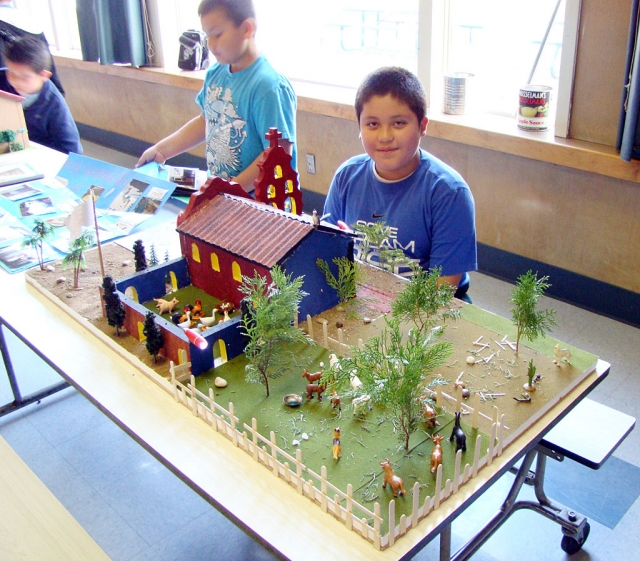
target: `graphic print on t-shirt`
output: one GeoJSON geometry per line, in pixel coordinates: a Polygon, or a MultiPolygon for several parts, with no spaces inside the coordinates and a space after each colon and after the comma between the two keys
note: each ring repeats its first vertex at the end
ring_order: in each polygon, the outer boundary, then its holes
{"type": "Polygon", "coordinates": [[[227,88],[223,91],[223,87],[212,85],[207,90],[206,96],[207,102],[205,106],[206,132],[206,155],[208,167],[211,174],[227,179],[236,176],[240,171],[240,159],[241,147],[247,137],[246,128],[246,121],[239,115],[233,102],[231,90],[227,88]]]}
{"type": "MultiPolygon", "coordinates": [[[[362,233],[358,232],[355,242],[354,249],[354,257],[359,260],[363,260],[372,265],[383,268],[399,276],[410,277],[414,275],[414,271],[409,263],[419,264],[420,260],[413,257],[415,250],[415,240],[411,240],[404,247],[398,239],[399,227],[389,227],[389,236],[382,242],[380,247],[373,244],[367,244],[367,253],[366,258],[363,254],[363,237],[362,233]],[[407,260],[397,262],[381,264],[381,248],[388,250],[402,250],[405,254],[407,260]]],[[[362,220],[358,220],[357,224],[361,226],[372,226],[374,222],[369,222],[362,220]]]]}

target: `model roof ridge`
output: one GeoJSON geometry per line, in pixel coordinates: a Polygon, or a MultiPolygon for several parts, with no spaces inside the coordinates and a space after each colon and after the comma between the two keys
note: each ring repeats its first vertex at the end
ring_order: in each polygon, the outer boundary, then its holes
{"type": "Polygon", "coordinates": [[[278,208],[262,202],[251,199],[247,199],[226,193],[219,193],[223,196],[236,202],[250,206],[258,210],[272,213],[283,218],[286,218],[298,221],[309,225],[313,225],[312,217],[304,214],[298,215],[279,209],[278,208]]]}

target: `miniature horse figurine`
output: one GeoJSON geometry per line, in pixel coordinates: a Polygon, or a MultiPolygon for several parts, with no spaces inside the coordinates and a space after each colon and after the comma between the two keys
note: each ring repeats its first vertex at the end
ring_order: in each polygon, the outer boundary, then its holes
{"type": "Polygon", "coordinates": [[[455,414],[455,422],[449,441],[452,442],[455,436],[456,442],[456,453],[459,449],[466,453],[466,436],[460,425],[460,411],[455,414]]]}
{"type": "Polygon", "coordinates": [[[333,432],[333,458],[337,461],[341,456],[341,449],[340,432],[340,428],[336,427],[333,432]]]}
{"type": "Polygon", "coordinates": [[[307,400],[311,400],[316,392],[318,396],[318,401],[321,402],[322,400],[322,394],[326,388],[326,384],[322,385],[316,384],[308,384],[306,387],[307,396],[307,400]]]}
{"type": "Polygon", "coordinates": [[[306,378],[309,384],[315,383],[316,382],[321,379],[323,372],[319,371],[315,373],[311,374],[305,368],[302,374],[302,378],[306,378]]]}
{"type": "Polygon", "coordinates": [[[387,458],[384,462],[380,462],[380,464],[383,468],[385,473],[384,476],[384,482],[382,486],[385,489],[388,482],[393,490],[394,499],[399,494],[404,496],[405,492],[403,481],[400,477],[395,474],[391,466],[391,461],[387,458]]]}
{"type": "Polygon", "coordinates": [[[441,443],[443,439],[442,435],[438,433],[433,438],[434,446],[433,450],[431,454],[430,463],[430,470],[432,474],[436,473],[438,466],[442,464],[443,454],[442,450],[441,443]]]}

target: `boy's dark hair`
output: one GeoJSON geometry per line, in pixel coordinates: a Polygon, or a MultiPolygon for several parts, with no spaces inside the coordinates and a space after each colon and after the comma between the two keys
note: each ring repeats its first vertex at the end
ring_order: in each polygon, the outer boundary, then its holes
{"type": "Polygon", "coordinates": [[[17,37],[5,44],[3,53],[5,60],[15,63],[28,65],[32,70],[38,74],[44,70],[51,71],[51,55],[47,46],[43,41],[37,38],[28,36],[21,37],[17,37]]]}
{"type": "Polygon", "coordinates": [[[426,94],[420,81],[412,72],[400,67],[383,67],[372,72],[365,78],[359,87],[356,96],[355,107],[358,123],[365,103],[375,96],[383,96],[390,95],[408,106],[416,116],[420,124],[426,115],[426,94]]]}
{"type": "Polygon", "coordinates": [[[252,0],[202,0],[199,5],[197,14],[201,17],[217,9],[224,10],[228,18],[233,21],[236,27],[239,27],[246,19],[251,18],[256,19],[255,10],[252,0]]]}

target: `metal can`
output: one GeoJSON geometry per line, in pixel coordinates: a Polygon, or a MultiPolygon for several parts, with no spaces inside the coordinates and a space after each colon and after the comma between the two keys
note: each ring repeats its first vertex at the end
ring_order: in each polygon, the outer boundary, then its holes
{"type": "Polygon", "coordinates": [[[444,75],[444,90],[443,113],[447,114],[458,115],[464,114],[465,110],[468,82],[474,75],[469,73],[459,72],[455,72],[444,75]]]}
{"type": "Polygon", "coordinates": [[[519,90],[519,101],[517,119],[518,128],[531,131],[544,131],[548,129],[548,119],[552,88],[548,86],[527,85],[519,90]]]}

